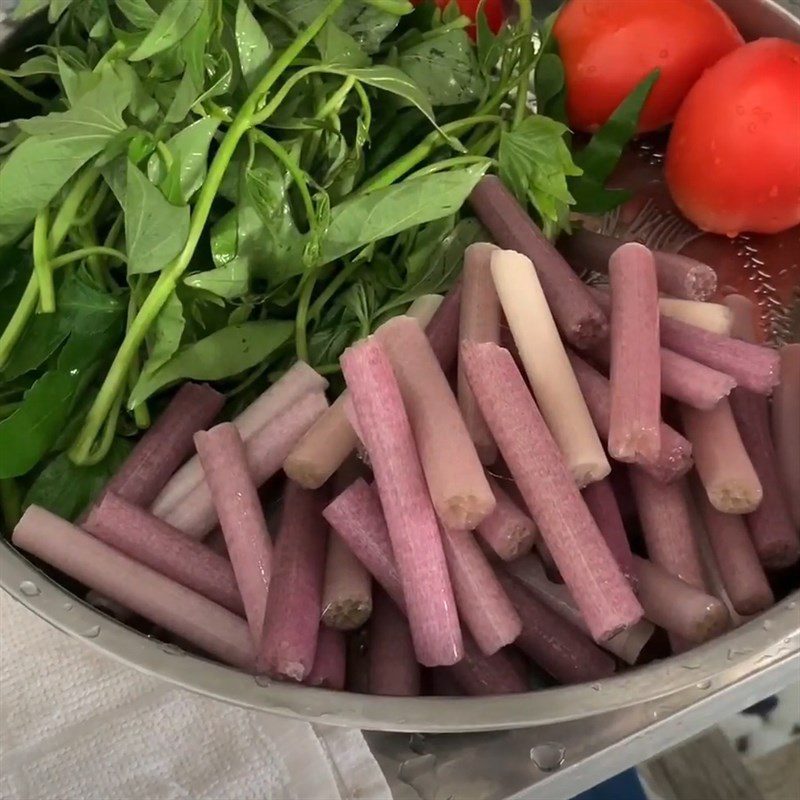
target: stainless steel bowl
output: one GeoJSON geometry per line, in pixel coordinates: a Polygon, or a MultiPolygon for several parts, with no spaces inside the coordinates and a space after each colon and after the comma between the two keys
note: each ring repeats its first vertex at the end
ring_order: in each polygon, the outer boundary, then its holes
{"type": "MultiPolygon", "coordinates": [[[[0,543],[0,587],[15,599],[60,630],[83,641],[92,648],[137,669],[193,691],[236,705],[314,722],[388,731],[448,732],[484,731],[545,725],[593,716],[665,697],[694,686],[707,689],[723,676],[726,682],[742,680],[796,658],[800,648],[800,590],[793,593],[758,618],[720,638],[680,656],[674,657],[592,684],[547,689],[514,696],[482,698],[385,698],[265,681],[188,654],[118,623],[69,593],[41,571],[9,543],[0,543]]],[[[728,12],[746,36],[775,35],[800,40],[800,21],[774,0],[717,0],[728,12]]],[[[0,48],[4,31],[0,25],[0,48]]]]}

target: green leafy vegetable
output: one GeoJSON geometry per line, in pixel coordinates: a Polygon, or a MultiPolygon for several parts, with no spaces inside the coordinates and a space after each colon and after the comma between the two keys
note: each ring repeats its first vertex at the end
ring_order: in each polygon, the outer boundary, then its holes
{"type": "Polygon", "coordinates": [[[169,0],[142,42],[130,56],[130,61],[140,61],[151,57],[168,49],[180,41],[189,31],[199,18],[207,0],[169,0]]]}
{"type": "Polygon", "coordinates": [[[174,206],[164,196],[143,174],[139,169],[129,162],[127,174],[125,222],[125,230],[128,253],[128,274],[149,273],[161,270],[179,253],[185,242],[188,234],[190,215],[189,206],[174,206]]]}
{"type": "Polygon", "coordinates": [[[256,19],[250,11],[245,0],[239,0],[236,14],[235,31],[240,66],[247,86],[252,90],[264,75],[272,53],[272,45],[256,19]]]}
{"type": "Polygon", "coordinates": [[[148,376],[142,376],[131,394],[129,405],[134,407],[167,385],[183,379],[208,380],[218,380],[237,375],[265,360],[276,350],[288,342],[292,334],[294,325],[290,322],[276,321],[258,321],[229,326],[195,343],[181,348],[168,362],[148,376]]]}

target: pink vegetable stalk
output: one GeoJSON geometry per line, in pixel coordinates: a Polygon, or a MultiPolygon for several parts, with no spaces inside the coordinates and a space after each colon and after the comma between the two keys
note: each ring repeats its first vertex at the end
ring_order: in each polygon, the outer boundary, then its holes
{"type": "Polygon", "coordinates": [[[608,335],[607,319],[576,274],[531,219],[514,197],[496,176],[484,176],[470,195],[470,203],[477,216],[489,231],[494,241],[503,248],[522,253],[534,263],[548,303],[559,327],[569,342],[580,348],[590,346],[608,335]]]}
{"type": "Polygon", "coordinates": [[[616,669],[614,660],[583,634],[534,597],[514,579],[507,576],[501,576],[501,581],[522,619],[522,633],[516,644],[537,664],[560,683],[569,684],[595,680],[612,675],[616,669]]]}
{"type": "Polygon", "coordinates": [[[106,492],[100,501],[91,511],[83,524],[83,528],[100,540],[162,574],[242,616],[244,609],[235,577],[229,561],[203,544],[192,540],[140,507],[130,504],[112,492],[106,492]]]}
{"type": "Polygon", "coordinates": [[[697,492],[698,503],[712,551],[716,560],[721,579],[735,611],[744,616],[758,613],[774,605],[774,597],[747,528],[743,516],[722,513],[712,506],[704,492],[697,492]]]}
{"type": "Polygon", "coordinates": [[[465,633],[464,643],[465,651],[463,659],[447,670],[457,683],[469,696],[484,696],[522,693],[528,690],[527,683],[521,675],[517,665],[506,649],[500,650],[488,656],[483,654],[475,642],[465,633]]]}
{"type": "Polygon", "coordinates": [[[495,510],[477,526],[477,533],[498,557],[505,561],[512,560],[530,552],[537,538],[538,532],[534,522],[505,491],[497,481],[490,478],[489,482],[496,501],[495,510]]]}
{"type": "Polygon", "coordinates": [[[425,332],[431,347],[443,371],[448,375],[456,363],[458,355],[460,308],[463,286],[459,281],[447,294],[431,320],[425,327],[425,332]]]}
{"type": "MultiPolygon", "coordinates": [[[[239,414],[233,421],[245,443],[256,432],[269,422],[285,411],[307,394],[324,392],[328,385],[327,381],[303,361],[298,361],[275,383],[239,414]]],[[[203,482],[203,472],[198,457],[193,455],[166,483],[160,490],[152,506],[154,515],[164,518],[166,514],[174,508],[193,490],[203,482]]]]}
{"type": "Polygon", "coordinates": [[[724,398],[713,410],[701,411],[685,406],[681,407],[681,416],[685,433],[692,445],[697,471],[713,506],[724,513],[750,513],[760,506],[763,495],[762,485],[745,448],[735,421],[729,401],[724,398]]]}
{"type": "MultiPolygon", "coordinates": [[[[772,570],[791,566],[800,559],[800,537],[792,519],[788,502],[784,495],[782,479],[778,466],[778,458],[770,430],[770,410],[767,398],[739,387],[731,394],[730,403],[740,436],[763,490],[762,502],[748,515],[748,525],[757,552],[763,564],[772,570]]],[[[746,298],[734,295],[725,298],[733,312],[735,326],[734,335],[748,341],[755,341],[756,306],[746,298]]],[[[794,453],[795,461],[800,462],[800,451],[794,453]]]]}
{"type": "Polygon", "coordinates": [[[648,554],[651,561],[698,589],[705,591],[702,562],[693,526],[685,482],[681,480],[670,484],[665,484],[655,480],[640,469],[633,467],[629,472],[631,483],[648,554]]]}
{"type": "Polygon", "coordinates": [[[328,538],[327,554],[322,602],[322,621],[326,626],[342,630],[352,630],[361,626],[370,616],[372,609],[372,579],[368,571],[352,552],[336,532],[332,531],[328,538]]]}
{"type": "Polygon", "coordinates": [[[359,478],[333,500],[323,511],[323,515],[330,525],[378,583],[401,609],[405,610],[405,601],[386,522],[380,500],[375,489],[359,478]]]}
{"type": "MultiPolygon", "coordinates": [[[[774,350],[721,335],[670,318],[661,318],[660,323],[660,340],[662,346],[731,376],[741,386],[761,394],[770,394],[779,379],[779,358],[774,350]]],[[[602,308],[610,307],[610,299],[605,292],[593,288],[592,295],[602,308]]]]}
{"type": "Polygon", "coordinates": [[[610,473],[610,466],[575,377],[533,264],[524,256],[515,252],[498,250],[491,256],[491,270],[496,289],[539,409],[579,488],[610,473]]]}
{"type": "Polygon", "coordinates": [[[611,362],[610,377],[611,399],[608,445],[610,455],[620,461],[652,463],[660,454],[661,391],[658,292],[653,255],[645,246],[635,243],[623,244],[612,254],[609,264],[611,287],[611,362]]]}
{"type": "MultiPolygon", "coordinates": [[[[566,586],[550,581],[540,559],[532,555],[524,557],[506,565],[505,570],[522,584],[534,597],[547,606],[559,616],[584,633],[589,633],[585,622],[566,586]]],[[[631,665],[636,663],[642,650],[654,633],[654,625],[646,619],[642,619],[637,624],[613,637],[599,646],[631,665]]]]}
{"type": "MultiPolygon", "coordinates": [[[[328,407],[325,397],[318,392],[305,395],[291,407],[250,436],[245,446],[249,471],[254,484],[259,487],[278,472],[290,450],[302,435],[328,407]]],[[[193,538],[203,539],[217,523],[217,515],[207,483],[202,481],[161,518],[193,538]]]]}
{"type": "MultiPolygon", "coordinates": [[[[665,482],[673,481],[686,474],[693,466],[691,443],[669,426],[662,423],[660,431],[661,450],[657,458],[651,463],[644,463],[638,466],[656,479],[665,482]]],[[[607,438],[609,431],[611,402],[609,381],[592,367],[574,353],[569,353],[570,361],[582,391],[594,423],[601,437],[607,438]]]]}
{"type": "Polygon", "coordinates": [[[644,607],[647,618],[680,639],[695,643],[703,642],[724,632],[729,622],[728,612],[720,600],[685,582],[653,562],[634,556],[634,565],[639,587],[639,599],[644,607]]]}
{"type": "Polygon", "coordinates": [[[612,485],[608,479],[604,479],[588,486],[582,492],[583,498],[607,544],[624,574],[630,581],[634,579],[632,564],[632,555],[627,533],[624,526],[612,485]]]}
{"type": "Polygon", "coordinates": [[[514,641],[521,633],[521,621],[511,602],[501,586],[492,568],[476,542],[472,533],[468,531],[452,531],[445,528],[441,532],[448,567],[460,616],[484,655],[490,655],[514,641]]]}
{"type": "MultiPolygon", "coordinates": [[[[500,304],[495,290],[490,267],[490,257],[496,246],[486,243],[476,243],[467,247],[464,254],[463,282],[459,338],[474,341],[500,343],[500,304]]],[[[458,369],[458,401],[468,430],[482,463],[488,466],[495,462],[497,454],[497,447],[477,405],[462,367],[458,369]]]]}
{"type": "Polygon", "coordinates": [[[104,491],[110,491],[132,504],[147,507],[152,503],[170,477],[193,451],[193,433],[205,428],[213,421],[224,405],[225,397],[206,384],[186,383],[179,389],[166,408],[134,448],[126,460],[107,485],[104,491]]]}
{"type": "Polygon", "coordinates": [[[494,509],[495,501],[476,450],[465,424],[456,399],[424,333],[416,322],[407,317],[398,316],[381,326],[375,336],[389,357],[402,397],[433,506],[439,518],[446,527],[458,530],[472,530],[494,509]]]}
{"type": "MultiPolygon", "coordinates": [[[[728,396],[737,382],[730,376],[684,356],[662,347],[659,352],[660,361],[661,389],[662,394],[693,407],[705,410],[712,408],[722,399],[728,396]]],[[[610,348],[603,344],[591,350],[592,357],[606,367],[610,361],[610,348]]]]}
{"type": "Polygon", "coordinates": [[[32,505],[26,511],[13,532],[12,541],[19,548],[41,559],[65,574],[189,642],[203,651],[227,663],[252,672],[255,664],[255,653],[246,622],[240,617],[210,600],[130,558],[40,507],[32,505]]]}
{"type": "Polygon", "coordinates": [[[211,497],[219,519],[255,646],[260,646],[272,566],[272,544],[255,484],[250,476],[243,443],[238,430],[232,423],[223,423],[206,432],[198,432],[195,436],[197,450],[211,497]]]}
{"type": "Polygon", "coordinates": [[[374,337],[347,349],[341,359],[342,369],[360,425],[375,477],[399,572],[418,660],[425,666],[449,665],[460,659],[463,651],[460,627],[437,522],[416,449],[413,435],[389,357],[374,337]]]}
{"type": "Polygon", "coordinates": [[[794,523],[796,528],[800,530],[800,459],[797,455],[800,451],[800,343],[783,345],[779,351],[781,362],[781,381],[774,391],[772,406],[772,429],[780,473],[794,523]]]}
{"type": "Polygon", "coordinates": [[[344,405],[348,402],[348,395],[346,391],[321,415],[296,444],[285,460],[283,467],[288,477],[308,489],[320,488],[334,473],[355,449],[358,443],[358,438],[347,418],[344,405]]]}
{"type": "Polygon", "coordinates": [[[315,656],[312,668],[306,677],[304,682],[310,686],[315,686],[340,691],[344,689],[346,678],[346,645],[345,636],[342,631],[320,626],[318,634],[315,656]]]}
{"type": "Polygon", "coordinates": [[[642,610],[589,512],[562,458],[510,353],[496,345],[463,342],[462,357],[470,384],[506,463],[564,579],[581,610],[594,639],[603,641],[636,623],[642,616],[642,610]]]}
{"type": "Polygon", "coordinates": [[[273,556],[273,565],[264,623],[261,650],[258,660],[258,669],[273,677],[302,682],[312,669],[316,653],[324,575],[327,528],[321,514],[324,502],[323,494],[304,489],[292,481],[288,481],[285,489],[282,518],[273,556]]]}
{"type": "MultiPolygon", "coordinates": [[[[653,254],[655,261],[659,291],[665,294],[690,300],[701,301],[706,300],[714,294],[717,286],[717,275],[712,267],[683,255],[655,250],[653,254]]],[[[563,237],[559,244],[567,259],[579,274],[587,270],[603,273],[607,273],[609,260],[614,251],[624,243],[620,240],[581,228],[568,237],[563,237]]]]}
{"type": "MultiPolygon", "coordinates": [[[[800,537],[792,519],[790,510],[784,494],[782,480],[778,467],[778,461],[770,431],[769,408],[766,398],[743,389],[737,389],[732,394],[730,403],[740,436],[763,491],[761,502],[748,514],[747,523],[757,552],[762,563],[769,569],[780,569],[792,566],[800,559],[800,537]]],[[[794,456],[800,461],[800,450],[794,456]]]]}
{"type": "MultiPolygon", "coordinates": [[[[346,410],[349,402],[346,389],[306,432],[289,453],[283,466],[287,476],[305,488],[312,489],[320,488],[342,465],[360,443],[346,410]]],[[[443,301],[439,295],[423,295],[412,303],[406,313],[417,321],[424,328],[430,321],[443,301]]]]}
{"type": "Polygon", "coordinates": [[[391,696],[417,696],[420,692],[420,667],[416,660],[410,629],[405,617],[392,600],[383,591],[377,590],[374,597],[374,609],[369,625],[369,692],[376,695],[391,696]]]}

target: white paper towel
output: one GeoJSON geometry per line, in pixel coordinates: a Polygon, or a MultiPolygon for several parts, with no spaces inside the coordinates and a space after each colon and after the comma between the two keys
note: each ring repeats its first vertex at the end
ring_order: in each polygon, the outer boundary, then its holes
{"type": "Polygon", "coordinates": [[[388,786],[359,731],[320,727],[226,705],[176,688],[110,660],[62,634],[0,591],[0,799],[7,800],[152,800],[346,800],[392,800],[388,786]]]}

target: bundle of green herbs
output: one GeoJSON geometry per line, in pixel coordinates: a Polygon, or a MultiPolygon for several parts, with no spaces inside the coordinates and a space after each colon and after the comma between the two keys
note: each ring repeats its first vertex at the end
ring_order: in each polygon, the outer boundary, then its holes
{"type": "Polygon", "coordinates": [[[603,212],[625,197],[602,188],[634,126],[655,74],[642,83],[591,141],[576,154],[564,118],[563,68],[544,25],[535,25],[528,0],[519,2],[519,13],[493,34],[481,9],[473,21],[457,5],[379,0],[22,0],[20,15],[46,10],[51,34],[14,69],[0,70],[0,88],[15,95],[27,113],[0,126],[0,482],[6,527],[11,527],[21,507],[34,502],[72,518],[116,468],[173,389],[185,379],[211,381],[228,396],[231,414],[300,357],[335,381],[341,351],[424,293],[446,291],[458,275],[465,246],[484,235],[463,204],[483,173],[496,171],[552,237],[566,227],[572,210],[603,212]]]}

